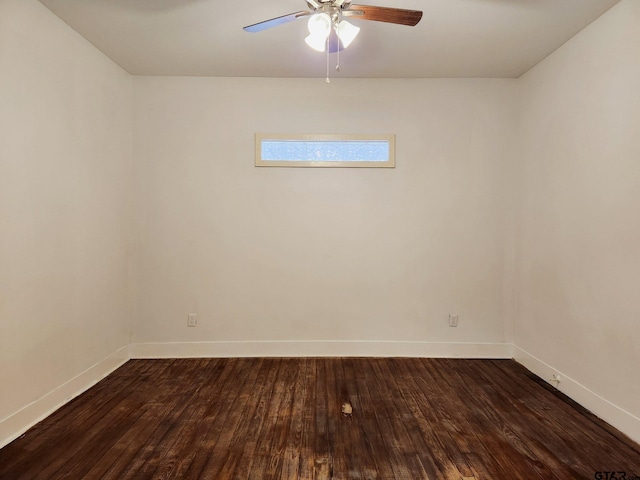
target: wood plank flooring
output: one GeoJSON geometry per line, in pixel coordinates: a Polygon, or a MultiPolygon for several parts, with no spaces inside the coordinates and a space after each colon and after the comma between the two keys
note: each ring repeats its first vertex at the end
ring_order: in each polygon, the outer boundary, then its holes
{"type": "Polygon", "coordinates": [[[342,479],[541,480],[640,478],[640,446],[589,413],[513,361],[502,360],[328,358],[237,358],[213,359],[132,360],[0,451],[0,479],[257,479],[342,479]],[[351,416],[340,413],[345,401],[353,407],[351,416]]]}

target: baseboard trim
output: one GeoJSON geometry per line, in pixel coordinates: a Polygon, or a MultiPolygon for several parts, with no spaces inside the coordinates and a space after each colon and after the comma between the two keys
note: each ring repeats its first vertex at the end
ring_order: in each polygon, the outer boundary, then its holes
{"type": "Polygon", "coordinates": [[[562,372],[518,346],[513,345],[513,359],[528,369],[597,416],[622,432],[636,442],[640,443],[640,418],[637,417],[600,396],[562,372]],[[551,381],[553,374],[560,375],[561,382],[557,385],[551,381]]]}
{"type": "Polygon", "coordinates": [[[357,357],[427,357],[436,358],[440,357],[453,358],[512,358],[511,344],[501,343],[443,343],[421,342],[367,341],[219,341],[221,342],[135,343],[130,344],[130,358],[189,358],[212,357],[222,358],[227,357],[329,357],[334,356],[357,357]]]}
{"type": "Polygon", "coordinates": [[[129,360],[129,346],[125,346],[103,359],[68,381],[46,394],[42,397],[4,419],[0,420],[0,449],[22,435],[30,428],[51,414],[59,408],[90,388],[129,360]]]}

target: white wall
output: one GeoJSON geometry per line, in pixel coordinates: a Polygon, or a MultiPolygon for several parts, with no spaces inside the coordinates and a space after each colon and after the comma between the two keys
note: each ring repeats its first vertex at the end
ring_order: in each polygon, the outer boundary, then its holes
{"type": "Polygon", "coordinates": [[[0,445],[122,360],[127,354],[131,312],[129,260],[131,255],[131,78],[35,0],[0,0],[0,445]]]}
{"type": "Polygon", "coordinates": [[[640,189],[640,1],[624,0],[520,79],[522,94],[520,190],[521,194],[517,239],[518,277],[517,319],[515,329],[516,358],[547,379],[558,371],[564,376],[559,388],[640,442],[640,189]]]}
{"type": "MultiPolygon", "coordinates": [[[[501,344],[505,342],[506,245],[512,229],[511,184],[516,91],[515,80],[335,80],[328,86],[323,79],[254,79],[134,77],[134,117],[135,201],[138,250],[137,302],[133,339],[134,343],[165,342],[322,341],[458,342],[501,344]],[[397,135],[396,169],[306,169],[254,167],[254,133],[393,133],[397,135]],[[187,329],[186,314],[197,313],[200,326],[187,329]],[[460,327],[448,327],[449,312],[460,314],[460,327]]],[[[191,353],[226,354],[436,353],[455,356],[453,349],[359,349],[351,344],[333,350],[326,344],[295,344],[290,348],[279,342],[272,351],[249,343],[226,351],[223,344],[191,353]]],[[[458,351],[464,355],[500,355],[508,350],[480,350],[458,351]]]]}

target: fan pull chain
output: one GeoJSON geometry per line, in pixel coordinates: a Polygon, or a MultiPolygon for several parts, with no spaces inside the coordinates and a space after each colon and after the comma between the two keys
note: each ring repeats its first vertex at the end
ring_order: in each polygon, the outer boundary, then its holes
{"type": "Polygon", "coordinates": [[[340,39],[338,39],[337,44],[337,58],[336,71],[339,72],[340,70],[340,39]]]}
{"type": "Polygon", "coordinates": [[[329,55],[330,55],[329,51],[330,49],[329,36],[327,36],[326,43],[326,80],[325,80],[328,85],[330,83],[329,72],[329,55]]]}

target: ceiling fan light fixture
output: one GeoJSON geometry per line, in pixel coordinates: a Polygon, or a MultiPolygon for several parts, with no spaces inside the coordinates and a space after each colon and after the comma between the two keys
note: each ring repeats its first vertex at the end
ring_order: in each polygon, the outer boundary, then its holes
{"type": "Polygon", "coordinates": [[[310,34],[305,39],[305,41],[309,47],[319,52],[324,52],[325,50],[327,36],[310,34]]]}
{"type": "Polygon", "coordinates": [[[347,48],[351,44],[358,34],[360,30],[360,28],[344,20],[341,20],[336,27],[337,34],[344,47],[347,48]]]}
{"type": "Polygon", "coordinates": [[[326,13],[316,13],[309,18],[308,23],[308,30],[311,35],[319,35],[328,36],[332,25],[331,17],[326,13]]]}
{"type": "Polygon", "coordinates": [[[332,24],[330,16],[325,13],[318,13],[311,16],[308,21],[308,28],[310,35],[305,38],[305,42],[313,49],[320,52],[324,52],[325,50],[326,40],[330,33],[332,24]]]}

